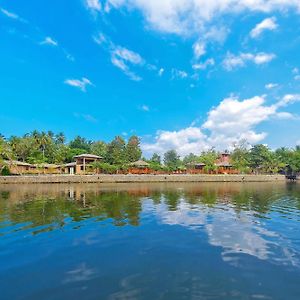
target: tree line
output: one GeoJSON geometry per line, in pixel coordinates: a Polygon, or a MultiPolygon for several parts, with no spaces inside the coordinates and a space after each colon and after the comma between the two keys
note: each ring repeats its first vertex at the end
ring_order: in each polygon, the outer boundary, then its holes
{"type": "MultiPolygon", "coordinates": [[[[56,134],[51,131],[45,132],[40,132],[36,130],[21,136],[13,136],[6,138],[0,134],[0,162],[6,160],[16,160],[33,164],[40,164],[44,163],[55,164],[62,164],[72,162],[74,156],[86,153],[94,154],[103,157],[103,160],[95,165],[110,172],[128,167],[129,164],[138,160],[142,159],[148,162],[152,170],[162,170],[173,171],[185,169],[189,164],[200,163],[205,164],[204,168],[207,172],[211,171],[215,171],[217,167],[215,163],[220,154],[213,148],[206,151],[202,151],[200,155],[191,153],[184,157],[180,157],[175,150],[167,150],[162,158],[159,154],[154,153],[150,159],[144,159],[140,145],[141,142],[139,137],[134,135],[129,137],[127,141],[121,136],[116,136],[111,142],[97,141],[91,141],[81,136],[77,136],[68,143],[64,134],[60,133],[56,134]]],[[[250,147],[245,140],[235,144],[231,153],[231,163],[235,169],[242,173],[260,172],[263,173],[277,173],[286,168],[293,172],[300,172],[300,147],[292,148],[282,147],[272,151],[267,145],[259,144],[250,147]]]]}

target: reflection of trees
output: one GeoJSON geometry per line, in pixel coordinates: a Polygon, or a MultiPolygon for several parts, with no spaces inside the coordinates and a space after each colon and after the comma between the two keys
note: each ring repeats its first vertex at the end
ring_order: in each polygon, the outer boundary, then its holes
{"type": "Polygon", "coordinates": [[[99,220],[112,219],[115,225],[120,226],[129,224],[134,225],[139,225],[139,215],[141,211],[141,203],[140,198],[131,195],[125,192],[105,192],[96,194],[91,191],[86,193],[82,193],[73,201],[68,200],[66,195],[57,197],[37,196],[30,201],[17,203],[12,205],[6,205],[1,193],[0,199],[1,207],[1,219],[5,215],[14,223],[29,223],[28,227],[32,228],[43,225],[52,224],[53,226],[49,228],[56,227],[61,227],[65,225],[66,218],[71,217],[73,221],[78,222],[88,218],[95,217],[99,220]]]}
{"type": "Polygon", "coordinates": [[[76,223],[92,217],[99,221],[111,220],[117,226],[131,225],[138,226],[140,221],[140,214],[142,210],[142,199],[147,198],[152,199],[155,205],[160,205],[163,201],[169,211],[175,211],[179,209],[182,201],[194,207],[208,206],[213,207],[218,204],[226,205],[230,203],[235,212],[248,211],[256,212],[263,217],[279,201],[285,201],[285,206],[292,206],[300,209],[300,184],[240,184],[236,183],[224,184],[177,183],[173,184],[114,185],[105,187],[97,185],[81,185],[59,186],[53,185],[49,186],[43,185],[29,186],[2,186],[0,192],[0,222],[7,220],[17,223],[28,223],[28,227],[34,228],[38,226],[49,225],[46,230],[50,230],[54,227],[62,227],[68,222],[67,218],[71,218],[76,223]]]}
{"type": "Polygon", "coordinates": [[[182,194],[182,192],[178,190],[168,190],[163,193],[166,205],[167,205],[169,210],[172,211],[176,211],[180,201],[180,198],[182,194]]]}

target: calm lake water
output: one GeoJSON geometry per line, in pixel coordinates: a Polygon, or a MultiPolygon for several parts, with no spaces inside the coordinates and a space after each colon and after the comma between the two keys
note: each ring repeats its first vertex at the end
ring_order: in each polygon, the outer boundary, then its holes
{"type": "Polygon", "coordinates": [[[121,299],[172,299],[300,299],[300,183],[272,183],[254,184],[224,183],[188,184],[130,184],[108,185],[95,184],[75,185],[0,185],[0,296],[2,300],[11,299],[121,299]]]}

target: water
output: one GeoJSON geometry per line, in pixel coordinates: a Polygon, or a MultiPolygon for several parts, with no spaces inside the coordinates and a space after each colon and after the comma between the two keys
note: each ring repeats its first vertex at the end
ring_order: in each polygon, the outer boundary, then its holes
{"type": "Polygon", "coordinates": [[[0,299],[117,299],[172,299],[300,299],[300,184],[270,183],[257,184],[219,183],[204,184],[189,183],[183,184],[55,185],[0,185],[0,299]]]}

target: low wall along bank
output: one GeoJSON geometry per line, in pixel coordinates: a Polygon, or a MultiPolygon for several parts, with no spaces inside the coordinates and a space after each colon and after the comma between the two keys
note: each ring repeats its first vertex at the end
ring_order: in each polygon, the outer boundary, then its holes
{"type": "Polygon", "coordinates": [[[14,183],[19,184],[29,184],[52,183],[108,183],[151,182],[262,182],[283,181],[287,180],[284,175],[185,175],[181,174],[163,175],[107,175],[104,174],[100,175],[50,175],[28,176],[0,176],[0,184],[10,184],[14,183]]]}

